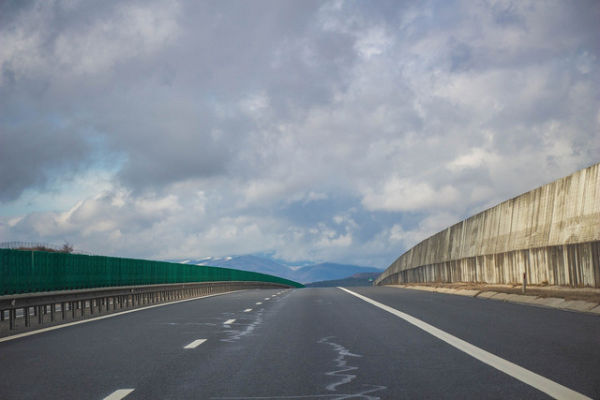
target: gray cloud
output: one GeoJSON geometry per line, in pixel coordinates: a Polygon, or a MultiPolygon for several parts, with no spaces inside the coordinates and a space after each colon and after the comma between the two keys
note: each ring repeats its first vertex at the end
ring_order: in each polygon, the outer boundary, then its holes
{"type": "Polygon", "coordinates": [[[214,256],[266,250],[284,258],[350,261],[384,266],[410,245],[462,217],[595,162],[600,151],[598,19],[600,8],[596,2],[557,3],[521,2],[346,2],[270,1],[248,2],[59,2],[4,3],[0,15],[0,67],[0,200],[11,209],[28,209],[23,215],[0,213],[0,238],[54,241],[69,240],[106,253],[150,257],[214,256]],[[66,183],[98,169],[112,174],[113,183],[92,196],[83,193],[78,204],[45,213],[23,204],[26,191],[77,197],[66,183]]]}
{"type": "Polygon", "coordinates": [[[23,119],[11,117],[19,115],[22,111],[6,105],[7,101],[0,101],[0,107],[5,106],[4,110],[13,109],[15,113],[3,120],[0,147],[0,201],[16,200],[24,190],[31,187],[41,187],[46,188],[53,176],[60,175],[68,178],[87,168],[91,162],[93,147],[87,142],[86,138],[77,132],[78,127],[71,123],[57,123],[51,116],[41,115],[33,118],[29,116],[23,119]]]}

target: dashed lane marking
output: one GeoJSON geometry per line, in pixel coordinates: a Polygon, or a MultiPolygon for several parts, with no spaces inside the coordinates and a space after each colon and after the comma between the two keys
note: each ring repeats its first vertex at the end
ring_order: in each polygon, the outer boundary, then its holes
{"type": "Polygon", "coordinates": [[[197,347],[203,343],[206,342],[207,339],[197,339],[185,346],[184,345],[184,349],[193,349],[197,347]]]}
{"type": "Polygon", "coordinates": [[[125,389],[119,389],[115,391],[108,396],[103,399],[104,400],[118,400],[122,399],[134,391],[134,389],[132,388],[127,388],[125,389]]]}
{"type": "Polygon", "coordinates": [[[245,308],[244,312],[249,312],[253,310],[250,308],[246,309],[245,308]]]}
{"type": "Polygon", "coordinates": [[[486,364],[501,371],[518,380],[531,386],[556,399],[581,399],[592,400],[584,395],[537,374],[509,361],[501,358],[446,332],[412,316],[396,309],[339,286],[338,288],[360,299],[392,314],[421,329],[426,332],[486,364]]]}
{"type": "Polygon", "coordinates": [[[230,319],[226,321],[225,320],[224,325],[228,325],[232,324],[237,320],[235,319],[230,319]]]}
{"type": "Polygon", "coordinates": [[[263,303],[261,302],[256,302],[256,305],[260,305],[263,303]]]}

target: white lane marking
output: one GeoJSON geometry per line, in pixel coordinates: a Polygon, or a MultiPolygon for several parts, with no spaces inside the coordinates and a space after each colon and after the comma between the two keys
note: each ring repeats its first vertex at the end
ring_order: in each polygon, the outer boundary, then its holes
{"type": "Polygon", "coordinates": [[[193,349],[197,347],[203,343],[206,342],[207,339],[197,339],[185,346],[184,345],[184,349],[193,349]]]}
{"type": "Polygon", "coordinates": [[[338,288],[402,319],[460,350],[484,363],[493,367],[520,381],[525,383],[539,390],[556,399],[582,399],[591,400],[590,398],[511,362],[486,351],[427,323],[391,307],[339,286],[338,288]]]}
{"type": "Polygon", "coordinates": [[[256,305],[260,305],[263,303],[261,302],[256,302],[256,305]]]}
{"type": "Polygon", "coordinates": [[[244,312],[249,312],[253,310],[250,308],[246,309],[245,308],[244,312]]]}
{"type": "Polygon", "coordinates": [[[118,400],[122,399],[134,391],[134,389],[132,388],[129,388],[125,389],[121,389],[117,390],[106,397],[102,400],[118,400]]]}
{"type": "Polygon", "coordinates": [[[266,298],[263,300],[267,301],[271,299],[270,298],[266,298]]]}
{"type": "Polygon", "coordinates": [[[342,399],[349,398],[356,398],[357,394],[346,394],[340,393],[338,394],[325,394],[303,395],[277,396],[271,396],[249,397],[246,396],[242,397],[212,397],[209,399],[220,400],[263,400],[286,399],[313,399],[311,400],[326,398],[342,399]]]}
{"type": "Polygon", "coordinates": [[[46,332],[71,326],[90,322],[113,317],[143,310],[179,303],[202,299],[205,298],[233,293],[234,291],[227,292],[208,295],[189,299],[179,300],[167,303],[158,304],[134,309],[97,317],[63,324],[28,332],[0,338],[0,343],[20,338],[46,332]]]}
{"type": "Polygon", "coordinates": [[[225,320],[224,325],[228,325],[232,324],[237,320],[235,319],[230,319],[226,321],[225,320]]]}

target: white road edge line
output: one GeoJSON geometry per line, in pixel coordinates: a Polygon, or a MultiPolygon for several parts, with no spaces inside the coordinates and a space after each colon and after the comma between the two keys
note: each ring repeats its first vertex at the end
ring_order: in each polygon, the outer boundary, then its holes
{"type": "Polygon", "coordinates": [[[193,349],[197,347],[203,343],[206,342],[207,339],[197,339],[185,346],[184,345],[184,349],[193,349]]]}
{"type": "Polygon", "coordinates": [[[87,319],[63,324],[37,330],[0,338],[0,343],[24,337],[46,332],[71,326],[90,322],[113,317],[152,308],[201,299],[205,298],[233,293],[235,291],[228,291],[230,292],[218,293],[189,299],[179,300],[167,303],[158,304],[134,309],[87,319]]]}
{"type": "Polygon", "coordinates": [[[134,389],[130,388],[126,389],[121,389],[117,390],[106,397],[102,400],[118,400],[122,399],[134,391],[134,389]]]}
{"type": "Polygon", "coordinates": [[[245,312],[249,312],[253,310],[250,308],[248,308],[243,311],[245,312]]]}
{"type": "Polygon", "coordinates": [[[235,319],[230,319],[226,321],[225,320],[224,325],[228,325],[232,324],[237,320],[235,319]]]}
{"type": "Polygon", "coordinates": [[[342,287],[338,288],[356,297],[396,316],[403,319],[413,325],[484,363],[505,373],[510,376],[539,390],[556,399],[582,399],[591,400],[590,398],[522,367],[507,360],[501,358],[448,333],[410,315],[342,287]]]}

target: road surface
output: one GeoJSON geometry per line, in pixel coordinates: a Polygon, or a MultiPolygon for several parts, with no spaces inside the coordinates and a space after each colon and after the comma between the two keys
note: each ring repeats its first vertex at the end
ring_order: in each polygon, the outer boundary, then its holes
{"type": "Polygon", "coordinates": [[[162,306],[7,341],[0,342],[0,399],[396,399],[447,398],[451,399],[574,398],[579,395],[600,399],[600,320],[598,316],[496,301],[403,289],[379,288],[349,288],[353,293],[337,288],[282,290],[249,290],[162,306]]]}

